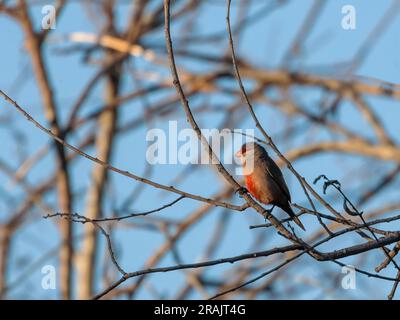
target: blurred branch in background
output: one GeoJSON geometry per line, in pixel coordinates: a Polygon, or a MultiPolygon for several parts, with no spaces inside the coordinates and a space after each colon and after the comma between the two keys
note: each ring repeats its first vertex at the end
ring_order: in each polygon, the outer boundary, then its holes
{"type": "Polygon", "coordinates": [[[396,42],[399,6],[398,1],[389,2],[359,39],[351,38],[351,54],[336,54],[344,37],[338,20],[334,29],[325,17],[336,17],[337,5],[318,1],[307,1],[307,8],[294,1],[271,1],[267,4],[249,0],[221,1],[153,0],[54,1],[57,29],[43,28],[40,14],[44,1],[0,1],[0,26],[14,23],[13,41],[1,40],[6,46],[1,63],[5,71],[0,77],[0,93],[5,99],[0,105],[0,125],[2,145],[0,160],[0,298],[49,297],[67,299],[130,298],[180,299],[201,298],[287,299],[296,298],[395,298],[400,277],[398,254],[400,246],[398,189],[400,168],[399,132],[398,128],[400,87],[386,70],[398,69],[398,46],[386,51],[384,60],[377,52],[377,47],[396,42]],[[218,151],[205,137],[201,129],[225,129],[239,136],[241,128],[256,128],[256,140],[272,150],[280,168],[286,167],[297,215],[305,221],[307,233],[293,229],[290,219],[281,219],[276,210],[271,215],[241,187],[242,180],[233,174],[234,167],[217,156],[218,151]],[[165,128],[171,120],[177,121],[179,128],[191,128],[213,162],[209,167],[194,164],[156,165],[146,162],[146,133],[153,128],[165,128]],[[58,280],[55,293],[40,288],[40,271],[44,264],[56,265],[58,280]],[[342,268],[351,265],[357,274],[357,290],[344,290],[341,284],[342,268]],[[310,183],[319,175],[323,180],[322,189],[310,183]],[[28,60],[15,68],[15,55],[28,60]],[[18,117],[10,105],[26,118],[18,117]],[[327,32],[324,41],[316,41],[327,32]],[[321,54],[329,46],[329,54],[321,54]]]}

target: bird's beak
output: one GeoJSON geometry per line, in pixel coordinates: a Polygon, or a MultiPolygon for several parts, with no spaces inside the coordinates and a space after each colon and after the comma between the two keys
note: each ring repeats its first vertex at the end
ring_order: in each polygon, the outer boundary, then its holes
{"type": "Polygon", "coordinates": [[[235,155],[235,156],[239,158],[243,155],[242,154],[241,150],[240,150],[236,152],[235,155]]]}

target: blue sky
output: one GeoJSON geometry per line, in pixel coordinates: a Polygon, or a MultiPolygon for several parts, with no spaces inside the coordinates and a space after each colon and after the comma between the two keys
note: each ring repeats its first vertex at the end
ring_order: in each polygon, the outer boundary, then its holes
{"type": "MultiPolygon", "coordinates": [[[[306,53],[295,69],[331,76],[343,77],[336,65],[350,62],[392,1],[360,1],[329,1],[304,45],[306,53]],[[356,8],[356,30],[343,30],[340,23],[342,18],[341,7],[348,4],[356,8]]],[[[96,72],[98,67],[83,64],[81,53],[59,54],[55,48],[66,47],[56,42],[57,37],[76,31],[92,32],[96,30],[79,3],[74,1],[68,4],[51,37],[45,52],[62,120],[66,120],[70,110],[80,91],[96,72]]],[[[279,68],[284,54],[304,19],[313,1],[292,1],[251,25],[242,36],[237,53],[263,68],[279,68]]],[[[0,89],[7,92],[30,112],[40,123],[45,123],[40,97],[23,43],[23,37],[20,27],[6,16],[0,15],[0,40],[3,45],[0,56],[0,89]]],[[[398,39],[400,18],[396,17],[386,31],[377,39],[367,58],[354,73],[358,77],[371,77],[399,84],[400,60],[400,45],[398,39]]],[[[58,234],[54,221],[35,219],[30,223],[26,223],[21,233],[16,237],[9,278],[12,283],[28,262],[34,261],[59,243],[58,234]]],[[[328,154],[296,162],[295,167],[309,182],[322,173],[341,180],[350,193],[367,184],[371,185],[373,177],[360,180],[342,174],[352,172],[357,176],[368,164],[364,160],[353,156],[328,154]]],[[[167,129],[166,120],[177,120],[181,128],[189,127],[181,110],[170,117],[154,121],[117,139],[112,164],[142,176],[145,169],[146,131],[152,128],[167,129]]],[[[249,210],[244,213],[230,213],[230,231],[223,237],[222,245],[214,257],[227,257],[248,252],[257,235],[266,231],[267,247],[285,244],[285,240],[274,235],[272,230],[248,230],[251,224],[262,223],[262,219],[254,212],[249,210]]],[[[121,228],[114,235],[118,257],[125,270],[134,271],[143,268],[143,262],[166,240],[157,233],[121,228]]],[[[176,245],[185,263],[201,260],[201,254],[222,211],[215,208],[187,235],[176,245]]],[[[220,190],[224,183],[209,166],[192,167],[190,176],[178,187],[189,192],[209,196],[220,190]]],[[[11,117],[13,126],[28,135],[27,146],[28,153],[33,153],[50,141],[47,137],[1,101],[0,117],[11,117]]],[[[400,110],[394,101],[380,98],[367,98],[381,117],[392,137],[400,143],[400,110]]],[[[220,5],[215,3],[204,6],[197,21],[199,33],[206,34],[225,30],[225,1],[220,5]]],[[[72,166],[74,190],[76,197],[75,211],[82,212],[86,199],[80,195],[82,190],[90,185],[91,163],[83,158],[72,166]]],[[[35,268],[24,283],[10,293],[11,297],[36,298],[58,298],[55,292],[42,290],[40,286],[40,268],[35,268]]],[[[130,209],[134,211],[146,211],[173,200],[175,196],[147,186],[130,209]]],[[[324,270],[336,270],[340,275],[340,268],[335,265],[317,263],[303,256],[300,265],[287,273],[292,281],[302,274],[319,279],[324,270]]],[[[352,292],[343,292],[343,297],[362,298],[384,298],[390,289],[390,284],[375,280],[371,280],[352,292]]],[[[111,172],[112,188],[106,192],[105,211],[112,207],[115,196],[128,195],[138,183],[111,172]]],[[[255,104],[258,115],[264,127],[274,137],[282,129],[284,117],[271,107],[255,104]]],[[[171,293],[174,285],[185,281],[184,273],[172,272],[153,275],[149,281],[161,294],[171,293]]],[[[350,103],[344,102],[338,116],[343,124],[356,132],[370,130],[350,103]]],[[[185,199],[160,213],[165,217],[180,220],[202,204],[185,199]]],[[[17,169],[22,159],[8,158],[9,154],[16,154],[17,147],[9,135],[9,131],[0,127],[0,135],[3,146],[0,157],[17,169]]],[[[183,165],[163,165],[153,168],[152,178],[163,184],[169,184],[179,172],[185,169],[183,165]]],[[[47,171],[54,166],[52,153],[35,166],[27,180],[34,186],[45,179],[47,171]]],[[[320,95],[316,90],[300,88],[294,95],[308,109],[315,112],[320,95]]],[[[103,83],[100,82],[90,96],[80,114],[82,116],[101,107],[103,83]]],[[[140,100],[124,104],[120,117],[122,122],[140,116],[143,109],[140,100]]],[[[294,203],[306,204],[306,200],[296,179],[286,171],[294,203]]],[[[195,115],[202,128],[214,128],[222,121],[222,114],[202,115],[195,115]]],[[[189,49],[212,53],[227,49],[227,41],[220,45],[190,45],[189,49]]],[[[20,188],[10,186],[10,180],[0,173],[0,185],[14,197],[24,197],[20,188]]],[[[209,70],[213,66],[178,58],[176,63],[191,70],[209,70]]],[[[325,138],[319,130],[316,135],[301,136],[294,144],[302,145],[325,138]]],[[[307,288],[303,293],[298,293],[298,298],[324,298],[320,291],[307,288]]],[[[216,266],[205,272],[214,278],[222,275],[232,266],[216,266]]],[[[209,103],[224,104],[235,101],[236,97],[213,95],[209,103]]],[[[163,47],[163,33],[159,31],[144,40],[163,47]]],[[[119,14],[120,27],[125,27],[129,5],[121,4],[119,14]]],[[[73,144],[80,140],[91,127],[87,126],[82,132],[70,136],[68,141],[73,144]]],[[[123,82],[122,93],[130,93],[134,84],[129,76],[123,82]]],[[[38,26],[41,18],[41,5],[34,5],[32,13],[38,26]]],[[[11,210],[1,201],[0,208],[0,220],[5,219],[11,210]]],[[[139,58],[132,61],[136,67],[145,70],[148,63],[139,58]]],[[[250,118],[239,124],[238,128],[255,128],[250,118]]],[[[388,200],[398,197],[398,188],[393,188],[385,196],[388,200]]],[[[170,265],[176,263],[169,254],[159,264],[170,265]]],[[[188,99],[194,108],[204,102],[203,98],[188,99]]],[[[143,288],[136,297],[146,299],[152,296],[143,288]]],[[[348,245],[355,244],[360,240],[353,238],[340,242],[348,245]]],[[[261,1],[250,10],[251,15],[265,4],[261,1]]],[[[57,265],[57,258],[53,255],[44,263],[57,265]]],[[[149,98],[150,103],[163,98],[161,93],[149,98]]],[[[309,218],[304,218],[306,226],[317,227],[309,218]]],[[[383,202],[381,198],[369,204],[375,208],[383,202]]],[[[51,203],[55,203],[54,193],[45,197],[51,203]]],[[[358,260],[349,258],[342,261],[355,264],[358,260]]],[[[177,36],[178,25],[172,28],[173,37],[177,36]]],[[[394,164],[386,164],[381,170],[392,168],[394,164]]],[[[43,213],[31,212],[32,219],[43,213]]],[[[277,145],[284,151],[291,146],[277,145]]],[[[234,19],[237,7],[233,6],[234,19]]],[[[371,253],[370,259],[379,256],[371,253]]],[[[301,124],[301,118],[294,121],[301,124]]],[[[98,262],[103,260],[103,252],[98,262]]],[[[377,264],[371,261],[371,267],[377,264]]]]}

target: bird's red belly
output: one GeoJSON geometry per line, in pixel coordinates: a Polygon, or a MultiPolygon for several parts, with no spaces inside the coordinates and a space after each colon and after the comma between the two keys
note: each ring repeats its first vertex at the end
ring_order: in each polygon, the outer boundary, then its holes
{"type": "Polygon", "coordinates": [[[245,181],[247,190],[259,201],[267,204],[263,198],[262,195],[259,190],[254,177],[252,175],[248,175],[246,176],[245,177],[245,181]]]}

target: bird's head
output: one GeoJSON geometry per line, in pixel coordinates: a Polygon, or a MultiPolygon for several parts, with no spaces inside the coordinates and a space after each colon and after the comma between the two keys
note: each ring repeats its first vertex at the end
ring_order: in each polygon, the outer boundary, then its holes
{"type": "Polygon", "coordinates": [[[250,143],[243,144],[241,148],[235,153],[235,156],[239,158],[241,162],[244,169],[244,174],[251,174],[253,171],[256,163],[260,156],[266,153],[266,150],[260,145],[254,142],[248,142],[250,143]]]}
{"type": "Polygon", "coordinates": [[[243,144],[241,148],[235,153],[235,156],[243,160],[249,159],[250,157],[254,157],[254,155],[266,152],[264,148],[260,145],[254,142],[248,142],[250,143],[243,144]]]}

